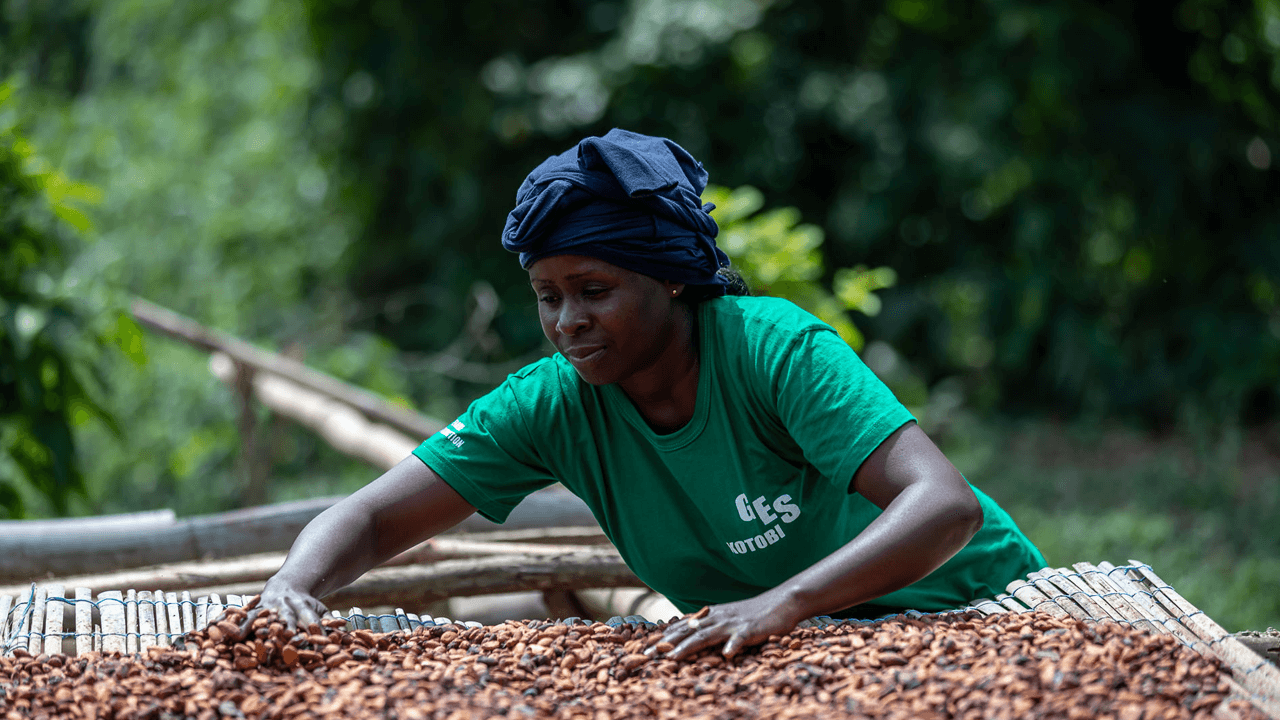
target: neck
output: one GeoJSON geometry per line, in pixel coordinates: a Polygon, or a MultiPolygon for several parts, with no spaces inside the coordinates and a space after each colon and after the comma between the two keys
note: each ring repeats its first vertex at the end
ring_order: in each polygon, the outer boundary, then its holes
{"type": "Polygon", "coordinates": [[[699,370],[699,359],[695,311],[682,303],[674,317],[674,327],[669,340],[660,350],[648,366],[619,383],[619,388],[624,392],[651,427],[657,432],[671,432],[681,427],[691,419],[696,405],[699,370]]]}

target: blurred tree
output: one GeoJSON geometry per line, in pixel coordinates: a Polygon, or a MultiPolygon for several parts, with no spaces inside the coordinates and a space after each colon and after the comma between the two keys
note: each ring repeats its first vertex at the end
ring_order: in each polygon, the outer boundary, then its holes
{"type": "Polygon", "coordinates": [[[971,404],[993,410],[1126,415],[1167,424],[1193,406],[1220,420],[1272,418],[1280,396],[1280,319],[1273,299],[1280,272],[1280,209],[1271,153],[1277,141],[1273,109],[1279,82],[1276,3],[1265,0],[1231,6],[1210,0],[1152,9],[1135,3],[903,0],[858,4],[803,0],[775,4],[756,0],[489,3],[428,6],[387,0],[369,8],[331,0],[309,0],[310,23],[324,53],[318,106],[349,118],[341,158],[369,199],[364,242],[355,248],[353,288],[373,315],[370,325],[407,348],[439,347],[454,335],[463,315],[455,299],[473,276],[491,277],[516,313],[500,324],[514,354],[538,340],[521,302],[523,279],[494,241],[520,179],[534,164],[579,138],[616,126],[673,137],[706,163],[717,183],[758,185],[769,198],[819,220],[827,235],[825,284],[846,266],[892,267],[899,277],[864,330],[914,359],[930,383],[959,378],[971,404]],[[454,290],[442,298],[427,298],[422,284],[454,290]]]}
{"type": "Polygon", "coordinates": [[[893,286],[897,274],[890,268],[867,269],[863,266],[837,271],[834,296],[820,281],[825,267],[820,247],[824,240],[823,230],[814,224],[798,224],[800,215],[796,208],[777,208],[755,215],[766,203],[759,189],[748,186],[732,189],[710,185],[701,199],[717,206],[712,215],[720,227],[718,243],[747,282],[753,293],[789,299],[831,325],[845,341],[859,351],[864,346],[864,338],[847,313],[852,310],[870,316],[877,315],[881,307],[879,297],[873,292],[893,286]]]}
{"type": "Polygon", "coordinates": [[[106,307],[87,307],[77,287],[84,278],[67,271],[67,257],[76,250],[74,237],[90,230],[88,219],[76,205],[99,201],[100,193],[95,188],[69,180],[46,164],[14,125],[13,85],[0,83],[0,258],[0,517],[21,518],[35,505],[43,504],[57,513],[66,513],[73,495],[84,495],[86,488],[77,457],[73,428],[96,416],[114,429],[113,420],[102,410],[96,397],[101,394],[100,355],[114,337],[129,356],[143,358],[137,327],[116,312],[114,328],[106,307]]]}
{"type": "MultiPolygon", "coordinates": [[[[392,345],[367,333],[350,330],[359,315],[343,285],[355,219],[346,206],[362,207],[358,192],[332,173],[316,148],[342,136],[341,118],[308,107],[320,73],[301,7],[295,0],[245,0],[215,5],[144,1],[78,0],[67,3],[0,2],[0,76],[11,72],[23,89],[22,114],[31,136],[63,172],[102,188],[104,201],[93,213],[99,241],[64,259],[84,278],[95,278],[225,330],[306,359],[307,363],[404,401],[411,391],[392,345]]],[[[113,391],[103,402],[126,430],[120,438],[92,425],[79,432],[82,454],[94,460],[87,468],[87,496],[70,508],[79,513],[169,506],[182,514],[236,507],[244,491],[234,469],[240,448],[234,395],[209,374],[206,355],[169,340],[151,342],[145,371],[120,356],[102,360],[113,391]]],[[[271,500],[352,490],[371,478],[369,468],[336,452],[310,434],[261,414],[265,462],[272,464],[271,500]]],[[[431,378],[417,383],[430,398],[431,378]]]]}

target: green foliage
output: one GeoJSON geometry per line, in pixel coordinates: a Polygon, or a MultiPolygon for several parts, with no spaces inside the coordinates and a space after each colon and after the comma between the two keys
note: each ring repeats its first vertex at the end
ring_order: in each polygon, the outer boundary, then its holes
{"type": "Polygon", "coordinates": [[[868,269],[864,266],[836,270],[833,295],[820,281],[825,269],[820,247],[824,239],[823,230],[814,224],[798,224],[801,214],[794,208],[776,208],[757,214],[765,205],[764,195],[754,187],[747,186],[731,189],[710,185],[703,194],[703,200],[717,206],[712,215],[722,230],[717,241],[754,293],[789,299],[829,324],[857,351],[863,347],[864,337],[849,317],[848,311],[853,310],[869,316],[877,314],[882,306],[874,291],[893,286],[897,276],[891,268],[868,269]]]}
{"type": "MultiPolygon", "coordinates": [[[[1221,421],[1260,421],[1280,407],[1280,317],[1248,289],[1280,283],[1278,176],[1271,168],[1278,141],[1273,109],[1279,84],[1274,1],[1239,4],[1189,0],[1177,6],[1011,1],[959,7],[936,1],[868,3],[632,0],[561,6],[496,2],[460,7],[387,3],[376,13],[335,1],[308,3],[315,35],[328,53],[321,101],[351,120],[343,155],[371,198],[365,242],[356,248],[356,293],[371,308],[426,279],[459,297],[471,276],[492,278],[513,308],[523,279],[492,241],[459,243],[462,238],[495,238],[523,172],[581,136],[617,125],[674,138],[703,161],[719,184],[757,186],[776,204],[795,207],[825,231],[824,253],[831,268],[889,267],[898,281],[878,295],[884,308],[860,328],[910,358],[930,385],[957,380],[967,403],[988,411],[1114,414],[1168,425],[1193,412],[1209,412],[1221,421]]],[[[378,312],[372,325],[408,349],[437,348],[463,314],[447,304],[393,318],[378,312]]],[[[538,341],[520,314],[503,328],[514,353],[538,341]]],[[[835,287],[833,270],[818,279],[835,287]]]]}
{"type": "MultiPolygon", "coordinates": [[[[347,185],[318,150],[342,137],[342,118],[310,106],[322,72],[299,3],[288,0],[245,0],[214,5],[92,0],[78,3],[9,3],[0,15],[0,72],[12,70],[24,85],[24,114],[32,135],[64,171],[102,188],[103,202],[94,212],[98,241],[65,259],[81,278],[94,278],[270,348],[290,351],[310,364],[380,392],[447,405],[428,378],[409,384],[402,362],[386,342],[352,328],[366,312],[354,306],[344,287],[348,253],[356,225],[351,208],[363,208],[359,188],[347,185]]],[[[113,392],[102,401],[123,428],[120,437],[94,425],[76,428],[86,465],[87,495],[67,508],[75,513],[170,507],[183,514],[237,507],[245,487],[236,470],[240,447],[236,397],[208,371],[208,356],[167,338],[151,340],[145,368],[120,353],[102,359],[113,392]]],[[[376,474],[304,431],[262,413],[258,441],[272,470],[270,498],[355,489],[376,474]]],[[[123,320],[117,344],[128,351],[142,341],[139,329],[123,320]]],[[[61,512],[61,507],[37,507],[32,512],[61,512]]]]}
{"type": "Polygon", "coordinates": [[[87,233],[91,225],[79,205],[100,201],[100,193],[90,186],[73,181],[48,166],[14,124],[14,87],[0,82],[0,247],[5,248],[0,260],[0,517],[22,518],[33,503],[42,501],[61,514],[67,511],[72,495],[83,495],[87,489],[78,463],[73,428],[96,417],[113,426],[95,398],[101,393],[98,356],[112,340],[126,337],[120,328],[105,327],[94,315],[107,315],[105,307],[88,307],[78,296],[80,278],[67,271],[66,257],[76,249],[74,232],[87,233]]]}
{"type": "Polygon", "coordinates": [[[952,433],[943,449],[968,478],[1003,505],[1054,566],[1106,560],[1119,565],[1133,558],[1149,563],[1194,604],[1232,631],[1280,626],[1280,598],[1272,590],[1280,581],[1280,537],[1274,531],[1275,518],[1280,516],[1280,485],[1274,481],[1280,462],[1265,431],[1213,433],[1207,426],[1157,439],[1112,425],[970,422],[962,432],[952,433]]]}

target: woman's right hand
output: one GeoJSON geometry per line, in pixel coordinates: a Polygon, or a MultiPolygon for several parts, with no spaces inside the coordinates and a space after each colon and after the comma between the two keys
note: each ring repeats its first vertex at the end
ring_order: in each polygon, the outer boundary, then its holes
{"type": "Polygon", "coordinates": [[[291,630],[320,622],[321,618],[328,612],[326,607],[317,599],[308,593],[295,587],[286,581],[279,580],[277,575],[267,582],[255,608],[249,612],[243,625],[246,630],[260,613],[268,609],[275,610],[279,619],[291,630]]]}
{"type": "Polygon", "coordinates": [[[274,610],[291,629],[319,622],[327,609],[317,598],[347,585],[365,572],[404,550],[454,526],[476,510],[418,458],[411,455],[368,485],[324,511],[307,524],[293,544],[281,568],[266,584],[256,607],[248,615],[246,623],[250,623],[265,609],[274,610]]]}

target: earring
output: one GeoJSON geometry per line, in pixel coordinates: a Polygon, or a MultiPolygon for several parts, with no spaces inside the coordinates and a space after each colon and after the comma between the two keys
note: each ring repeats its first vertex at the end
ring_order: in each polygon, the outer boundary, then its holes
{"type": "Polygon", "coordinates": [[[673,289],[672,292],[672,296],[674,297],[678,294],[678,290],[673,289]]]}

